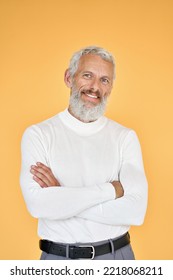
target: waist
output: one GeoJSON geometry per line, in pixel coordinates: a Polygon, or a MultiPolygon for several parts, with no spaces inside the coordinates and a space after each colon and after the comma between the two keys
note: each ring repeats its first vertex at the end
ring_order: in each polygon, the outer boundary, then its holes
{"type": "Polygon", "coordinates": [[[107,225],[86,220],[82,222],[80,218],[72,218],[72,219],[61,221],[60,220],[56,221],[49,220],[43,219],[39,219],[38,228],[38,236],[42,239],[50,240],[54,242],[69,243],[75,243],[98,242],[101,240],[113,239],[118,237],[124,234],[129,230],[129,226],[117,226],[107,225]]]}
{"type": "Polygon", "coordinates": [[[72,259],[83,259],[81,258],[93,259],[98,256],[110,253],[119,249],[129,244],[130,242],[130,237],[128,232],[122,236],[121,237],[110,240],[93,243],[81,244],[67,244],[57,243],[47,240],[40,240],[39,245],[40,249],[48,254],[52,254],[72,259]]]}

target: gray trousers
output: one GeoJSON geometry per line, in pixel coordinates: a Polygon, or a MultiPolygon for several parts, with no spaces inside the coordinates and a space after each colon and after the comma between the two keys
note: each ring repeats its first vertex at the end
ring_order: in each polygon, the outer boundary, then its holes
{"type": "MultiPolygon", "coordinates": [[[[94,260],[134,260],[135,258],[131,245],[129,244],[115,251],[114,248],[112,240],[111,239],[107,241],[110,242],[111,247],[113,252],[95,257],[94,260]]],[[[62,257],[57,255],[49,254],[45,252],[42,252],[40,259],[41,260],[70,260],[70,258],[68,258],[68,245],[67,248],[67,257],[62,257]]],[[[100,245],[104,243],[102,242],[98,242],[94,243],[95,244],[91,243],[87,245],[100,245]]],[[[77,246],[80,244],[72,244],[77,246]]]]}

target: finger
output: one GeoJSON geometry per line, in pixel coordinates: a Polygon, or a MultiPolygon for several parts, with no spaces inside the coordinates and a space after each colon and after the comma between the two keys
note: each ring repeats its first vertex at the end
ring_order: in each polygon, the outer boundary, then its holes
{"type": "Polygon", "coordinates": [[[36,165],[31,166],[31,167],[35,167],[33,168],[37,170],[46,176],[46,173],[49,177],[51,175],[52,178],[53,174],[50,168],[47,166],[39,162],[37,162],[36,165]]]}
{"type": "Polygon", "coordinates": [[[49,180],[44,174],[45,173],[42,173],[39,171],[32,168],[31,168],[30,172],[35,176],[41,180],[42,181],[48,186],[50,185],[50,181],[49,180]]]}
{"type": "Polygon", "coordinates": [[[46,167],[45,165],[45,167],[34,165],[36,166],[32,165],[31,167],[31,171],[32,170],[36,172],[38,172],[42,174],[48,178],[49,180],[52,176],[52,173],[50,169],[51,168],[46,167]]]}
{"type": "Polygon", "coordinates": [[[44,188],[48,187],[45,182],[44,182],[39,178],[37,176],[33,176],[34,181],[36,181],[40,186],[40,187],[44,188]]]}
{"type": "Polygon", "coordinates": [[[45,176],[49,181],[50,184],[54,183],[56,180],[56,179],[53,174],[50,168],[42,164],[38,164],[37,162],[38,166],[37,165],[33,166],[32,164],[31,169],[32,170],[33,170],[37,172],[39,172],[45,176]]]}
{"type": "Polygon", "coordinates": [[[42,167],[44,170],[51,171],[51,169],[47,166],[44,164],[40,162],[36,162],[36,164],[38,167],[42,167]]]}

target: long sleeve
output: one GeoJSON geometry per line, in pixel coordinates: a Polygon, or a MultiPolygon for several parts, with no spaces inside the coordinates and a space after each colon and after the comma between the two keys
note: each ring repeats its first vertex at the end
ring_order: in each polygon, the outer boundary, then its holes
{"type": "Polygon", "coordinates": [[[122,160],[121,164],[121,168],[119,174],[119,179],[124,189],[124,196],[121,198],[105,202],[86,210],[78,215],[79,217],[101,223],[105,224],[114,225],[138,225],[142,224],[145,216],[147,205],[147,182],[144,171],[142,158],[140,145],[137,137],[134,131],[130,131],[127,136],[122,146],[121,153],[122,160]]]}
{"type": "Polygon", "coordinates": [[[28,209],[32,216],[39,218],[43,218],[56,220],[61,219],[66,219],[72,217],[89,208],[100,203],[102,203],[115,198],[115,193],[114,189],[110,183],[97,184],[93,186],[87,187],[83,187],[67,186],[42,188],[34,181],[30,172],[30,166],[38,161],[42,162],[43,164],[48,165],[48,156],[47,152],[48,148],[44,136],[41,132],[39,126],[32,126],[26,130],[23,136],[21,145],[22,155],[22,165],[21,170],[20,181],[24,198],[28,209]]]}

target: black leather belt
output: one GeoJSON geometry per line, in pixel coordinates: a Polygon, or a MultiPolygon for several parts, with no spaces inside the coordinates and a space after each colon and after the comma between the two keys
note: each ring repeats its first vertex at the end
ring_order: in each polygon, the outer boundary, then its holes
{"type": "MultiPolygon", "coordinates": [[[[85,258],[92,259],[97,256],[106,254],[112,252],[112,249],[111,244],[108,240],[107,242],[100,245],[89,245],[91,244],[85,245],[81,245],[77,246],[73,245],[69,245],[68,253],[68,258],[73,259],[78,259],[85,258]]],[[[52,254],[64,257],[67,257],[66,251],[67,245],[56,243],[46,240],[40,240],[39,242],[39,246],[41,250],[49,254],[52,254]]],[[[115,251],[129,244],[130,242],[130,238],[129,233],[126,233],[126,234],[119,238],[114,240],[112,240],[114,247],[114,251],[115,251]]]]}

